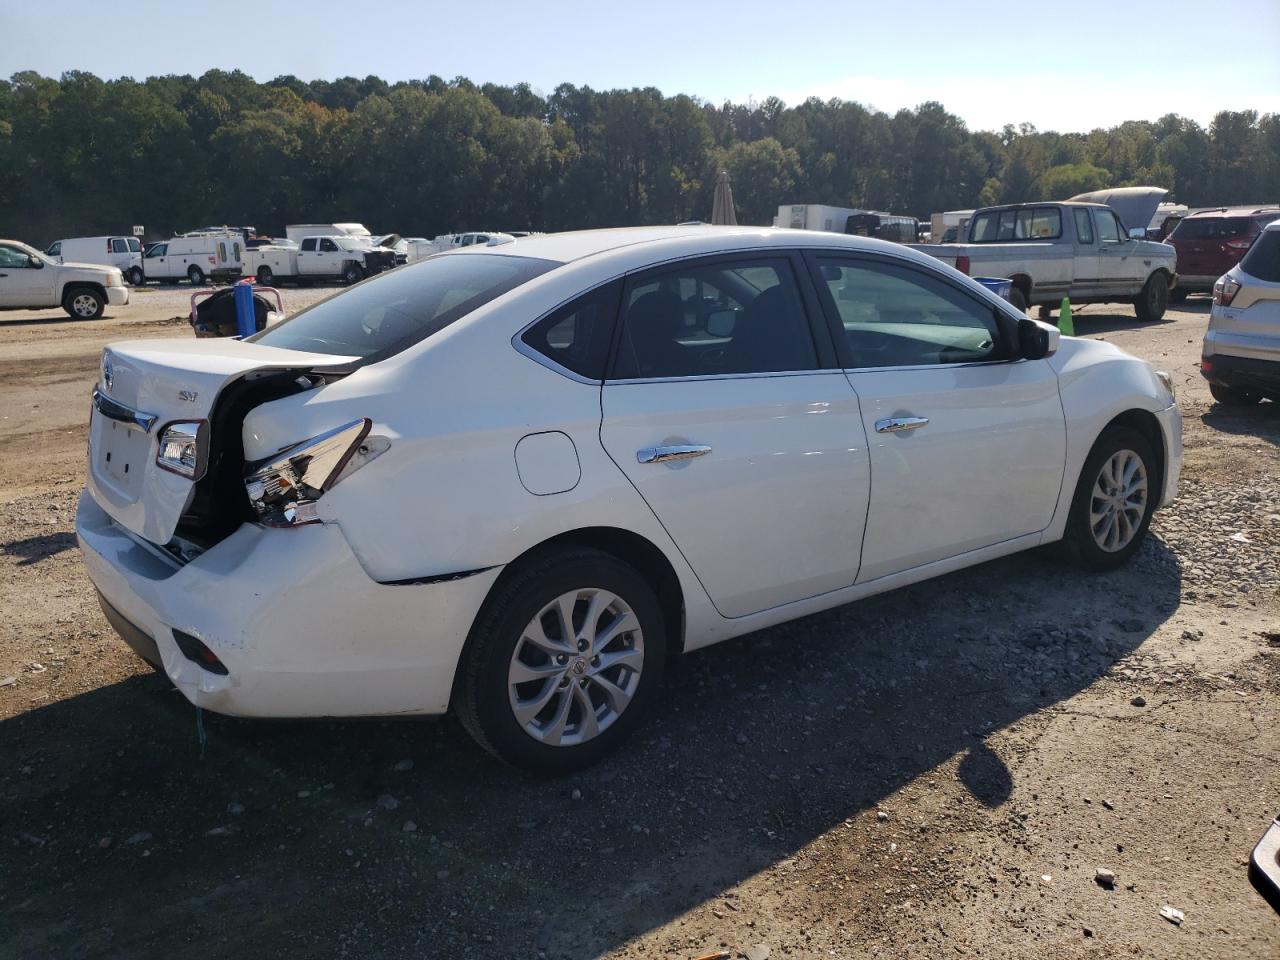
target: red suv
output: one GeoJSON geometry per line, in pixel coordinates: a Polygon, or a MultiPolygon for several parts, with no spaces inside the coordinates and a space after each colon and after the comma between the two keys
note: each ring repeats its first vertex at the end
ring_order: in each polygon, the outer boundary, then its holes
{"type": "Polygon", "coordinates": [[[1210,292],[1216,280],[1238,263],[1266,224],[1280,218],[1280,206],[1251,206],[1198,210],[1184,217],[1164,242],[1171,244],[1177,249],[1177,287],[1171,292],[1171,299],[1181,301],[1191,292],[1210,292]]]}

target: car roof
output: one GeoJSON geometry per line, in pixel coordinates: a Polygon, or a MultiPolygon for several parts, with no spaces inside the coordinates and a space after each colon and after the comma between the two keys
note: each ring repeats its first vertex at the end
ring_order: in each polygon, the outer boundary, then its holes
{"type": "Polygon", "coordinates": [[[877,239],[821,231],[768,227],[694,225],[615,228],[557,233],[515,239],[501,244],[474,246],[443,254],[449,256],[501,255],[537,258],[564,264],[614,254],[637,264],[737,250],[806,247],[887,253],[936,266],[938,261],[903,245],[877,239]]]}
{"type": "Polygon", "coordinates": [[[1248,205],[1244,206],[1226,207],[1196,210],[1187,214],[1185,219],[1199,219],[1237,217],[1246,217],[1255,215],[1272,214],[1280,217],[1280,206],[1274,205],[1248,205]]]}

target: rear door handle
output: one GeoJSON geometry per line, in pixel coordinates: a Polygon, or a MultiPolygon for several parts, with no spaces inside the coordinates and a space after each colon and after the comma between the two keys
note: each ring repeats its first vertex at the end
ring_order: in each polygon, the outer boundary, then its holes
{"type": "Polygon", "coordinates": [[[693,459],[710,453],[712,449],[711,445],[693,444],[681,444],[677,445],[668,445],[644,448],[636,452],[637,461],[642,464],[680,461],[693,459]]]}
{"type": "Polygon", "coordinates": [[[922,417],[902,417],[898,418],[889,418],[876,421],[875,428],[877,433],[898,433],[916,430],[928,425],[930,419],[922,417]]]}

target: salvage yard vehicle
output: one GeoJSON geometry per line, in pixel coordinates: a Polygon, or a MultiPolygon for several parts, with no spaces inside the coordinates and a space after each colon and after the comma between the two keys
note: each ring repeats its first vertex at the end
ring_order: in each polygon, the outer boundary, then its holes
{"type": "Polygon", "coordinates": [[[130,292],[119,269],[95,264],[57,263],[28,245],[12,240],[0,240],[0,310],[35,309],[61,307],[74,319],[96,319],[102,316],[107,305],[121,306],[129,303],[130,292]]]}
{"type": "Polygon", "coordinates": [[[1035,303],[1047,310],[1058,305],[1064,296],[1074,303],[1131,302],[1140,321],[1157,321],[1163,316],[1177,278],[1175,250],[1171,246],[1136,238],[1143,228],[1134,228],[1133,237],[1111,207],[1097,203],[1060,202],[1003,205],[976,210],[968,225],[967,243],[912,245],[965,273],[1012,279],[1014,287],[1010,300],[1022,310],[1035,303]]]}
{"type": "Polygon", "coordinates": [[[138,287],[146,281],[142,265],[142,249],[140,240],[133,236],[100,236],[62,239],[54,242],[44,251],[47,257],[60,263],[69,262],[117,267],[129,283],[138,287]]]}
{"type": "Polygon", "coordinates": [[[508,762],[547,772],[575,769],[603,757],[640,722],[670,656],[1031,547],[1059,541],[1084,568],[1107,571],[1124,563],[1142,546],[1154,509],[1175,497],[1182,455],[1181,422],[1168,376],[1106,342],[1072,338],[1017,311],[969,277],[899,244],[829,233],[699,225],[560,233],[432,257],[341,292],[248,339],[113,343],[103,353],[90,427],[88,484],[75,523],[88,574],[116,631],[201,708],[258,718],[455,713],[478,742],[508,762]]]}
{"type": "Polygon", "coordinates": [[[396,255],[393,249],[373,246],[368,238],[356,236],[327,235],[303,237],[297,247],[292,244],[268,244],[245,251],[243,261],[245,274],[255,277],[260,284],[267,285],[284,281],[300,282],[339,281],[352,284],[396,265],[396,255]]]}
{"type": "Polygon", "coordinates": [[[1216,401],[1229,406],[1253,406],[1265,398],[1280,403],[1280,218],[1265,227],[1242,259],[1214,284],[1210,321],[1203,341],[1201,370],[1216,401]]]}
{"type": "Polygon", "coordinates": [[[242,268],[243,241],[239,233],[196,233],[177,237],[149,246],[144,258],[144,271],[147,279],[174,282],[185,279],[194,285],[203,285],[208,280],[229,280],[240,276],[242,268]]]}
{"type": "Polygon", "coordinates": [[[1280,218],[1280,206],[1270,205],[1194,211],[1182,218],[1165,241],[1178,251],[1179,281],[1174,299],[1184,299],[1188,293],[1211,291],[1216,281],[1238,263],[1266,225],[1280,218]]]}

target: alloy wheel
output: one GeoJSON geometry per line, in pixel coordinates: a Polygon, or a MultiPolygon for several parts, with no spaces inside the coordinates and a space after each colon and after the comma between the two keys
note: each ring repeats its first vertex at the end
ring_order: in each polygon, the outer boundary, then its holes
{"type": "Polygon", "coordinates": [[[622,598],[604,589],[586,588],[564,593],[546,605],[526,626],[514,649],[508,671],[508,700],[518,725],[532,738],[551,746],[571,746],[591,741],[618,720],[636,694],[644,664],[644,640],[637,615],[622,598]]]}
{"type": "Polygon", "coordinates": [[[1148,493],[1148,477],[1145,463],[1134,450],[1123,449],[1116,452],[1104,462],[1095,481],[1090,500],[1090,528],[1095,541],[1102,550],[1112,553],[1122,550],[1131,543],[1141,527],[1146,510],[1148,493]]]}
{"type": "Polygon", "coordinates": [[[83,319],[92,319],[96,314],[98,310],[98,301],[91,295],[83,293],[75,296],[72,300],[72,309],[77,316],[83,319]]]}

